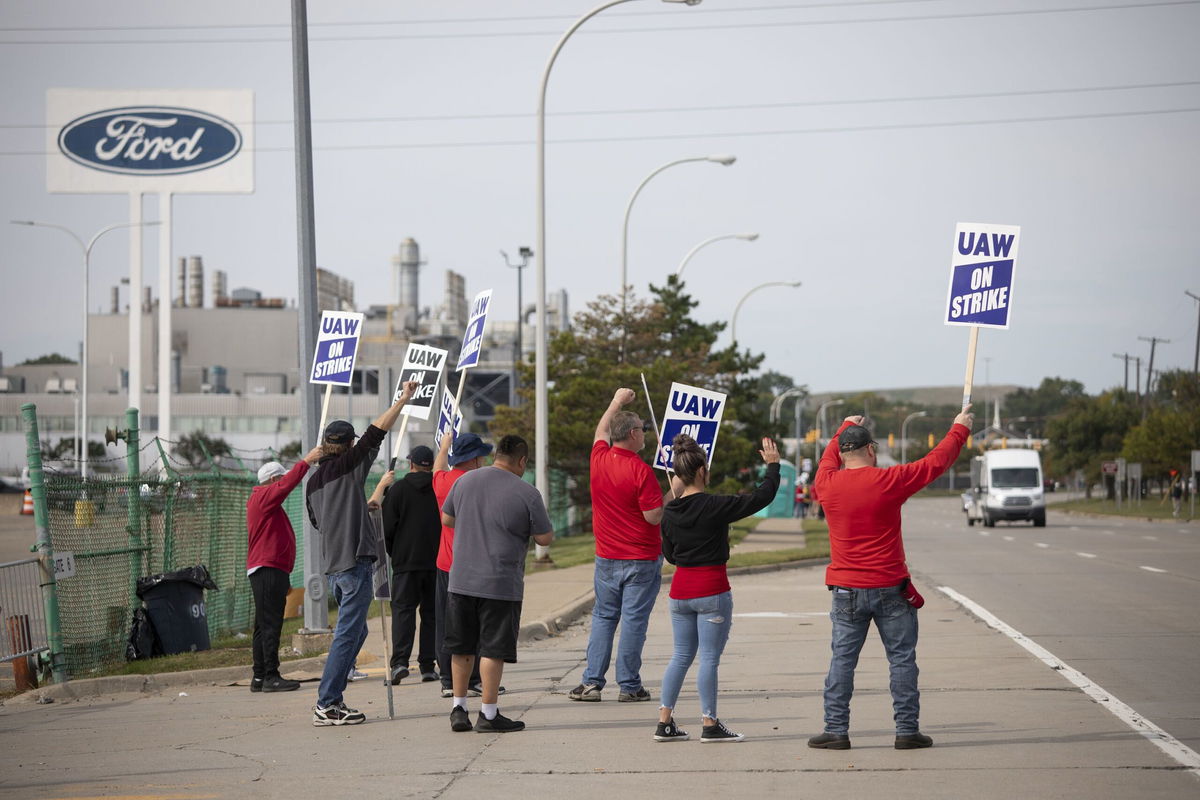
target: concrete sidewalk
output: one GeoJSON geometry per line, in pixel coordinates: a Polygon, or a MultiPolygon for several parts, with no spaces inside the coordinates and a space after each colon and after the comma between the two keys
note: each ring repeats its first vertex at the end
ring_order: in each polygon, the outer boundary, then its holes
{"type": "MultiPolygon", "coordinates": [[[[520,640],[526,643],[558,634],[590,612],[593,604],[593,565],[589,563],[572,567],[537,571],[526,576],[520,640]]],[[[196,685],[248,685],[250,668],[241,666],[148,675],[128,675],[78,680],[60,685],[50,685],[9,700],[16,703],[33,703],[39,698],[67,699],[126,692],[156,692],[196,685]]],[[[801,520],[765,518],[735,549],[734,553],[789,549],[805,546],[801,520]]],[[[368,622],[368,638],[359,654],[357,668],[374,680],[383,680],[389,660],[381,620],[377,617],[368,622]]],[[[282,669],[286,676],[307,681],[319,676],[324,664],[324,656],[283,663],[282,669]]],[[[748,571],[731,570],[731,574],[748,571]]],[[[749,573],[763,568],[750,568],[749,573]]]]}

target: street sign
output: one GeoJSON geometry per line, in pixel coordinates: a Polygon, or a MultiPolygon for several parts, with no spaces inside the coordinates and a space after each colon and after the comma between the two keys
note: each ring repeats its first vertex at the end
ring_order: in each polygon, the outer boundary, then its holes
{"type": "Polygon", "coordinates": [[[1101,465],[1101,473],[1107,475],[1116,475],[1119,471],[1119,466],[1117,461],[1104,461],[1101,465]]]}
{"type": "Polygon", "coordinates": [[[676,435],[683,433],[694,439],[707,454],[707,464],[711,467],[718,433],[727,395],[678,383],[672,383],[667,408],[663,418],[655,460],[654,467],[666,470],[673,469],[672,441],[676,435]]]}
{"type": "Polygon", "coordinates": [[[348,386],[352,383],[353,367],[365,315],[355,312],[323,311],[316,346],[310,379],[310,383],[348,386]]]}
{"type": "Polygon", "coordinates": [[[477,365],[479,360],[488,310],[489,310],[492,290],[488,289],[483,291],[476,295],[472,302],[470,314],[464,335],[456,371],[460,371],[468,367],[473,367],[477,365]]]}
{"type": "Polygon", "coordinates": [[[1191,468],[1193,473],[1200,472],[1200,450],[1193,450],[1191,453],[1191,468]]]}
{"type": "Polygon", "coordinates": [[[402,409],[403,414],[417,417],[423,420],[429,419],[436,395],[448,351],[416,343],[409,343],[393,397],[393,403],[399,399],[405,382],[414,381],[418,383],[418,387],[409,401],[402,409]]]}
{"type": "Polygon", "coordinates": [[[947,301],[945,324],[952,325],[1008,328],[1013,286],[1013,276],[1017,255],[1020,226],[973,223],[959,223],[956,228],[947,301]]]}
{"type": "Polygon", "coordinates": [[[64,551],[56,551],[54,554],[54,576],[56,581],[70,578],[75,576],[75,560],[72,552],[64,551]]]}

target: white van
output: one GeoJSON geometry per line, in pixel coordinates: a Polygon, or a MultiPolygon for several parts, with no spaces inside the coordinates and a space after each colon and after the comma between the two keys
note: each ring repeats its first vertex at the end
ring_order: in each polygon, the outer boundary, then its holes
{"type": "Polygon", "coordinates": [[[1037,527],[1045,527],[1045,507],[1042,470],[1038,452],[1030,449],[1000,449],[988,451],[972,460],[971,469],[972,486],[970,502],[965,504],[968,525],[974,525],[976,521],[992,528],[998,520],[1029,520],[1037,527]]]}

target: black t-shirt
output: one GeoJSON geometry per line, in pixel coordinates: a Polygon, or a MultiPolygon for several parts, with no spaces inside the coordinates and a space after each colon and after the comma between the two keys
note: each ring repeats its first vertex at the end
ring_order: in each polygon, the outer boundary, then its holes
{"type": "Polygon", "coordinates": [[[768,464],[764,479],[753,492],[745,495],[711,495],[703,492],[672,500],[665,507],[661,526],[663,539],[663,554],[668,562],[684,567],[714,566],[725,564],[729,557],[729,544],[728,529],[730,523],[751,515],[771,504],[778,490],[780,481],[779,464],[768,464]]]}

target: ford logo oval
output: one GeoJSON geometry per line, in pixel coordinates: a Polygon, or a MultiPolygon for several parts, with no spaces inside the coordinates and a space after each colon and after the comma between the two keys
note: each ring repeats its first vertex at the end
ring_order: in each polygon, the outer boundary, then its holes
{"type": "Polygon", "coordinates": [[[230,160],[241,150],[242,135],[234,124],[213,115],[192,109],[141,106],[105,110],[81,117],[63,126],[58,138],[59,148],[68,158],[86,167],[112,173],[129,175],[148,174],[172,175],[209,169],[230,160]]]}

